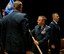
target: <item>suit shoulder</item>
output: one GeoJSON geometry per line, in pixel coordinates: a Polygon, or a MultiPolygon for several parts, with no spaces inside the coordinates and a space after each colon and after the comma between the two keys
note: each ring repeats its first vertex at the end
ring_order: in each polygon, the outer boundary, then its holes
{"type": "Polygon", "coordinates": [[[54,22],[51,22],[49,26],[51,27],[49,28],[53,28],[51,29],[55,28],[55,26],[54,22]]]}
{"type": "Polygon", "coordinates": [[[7,15],[3,17],[2,20],[3,21],[7,19],[8,17],[9,19],[9,15],[7,15]]]}
{"type": "Polygon", "coordinates": [[[52,21],[50,24],[54,24],[52,21]]]}
{"type": "Polygon", "coordinates": [[[28,20],[26,17],[27,14],[25,13],[17,13],[17,17],[18,15],[20,19],[21,18],[27,20],[28,20]]]}
{"type": "Polygon", "coordinates": [[[38,28],[40,26],[36,25],[35,28],[38,28]]]}
{"type": "Polygon", "coordinates": [[[52,22],[51,21],[50,26],[55,24],[53,23],[55,22],[52,22]]]}
{"type": "Polygon", "coordinates": [[[38,25],[34,26],[37,27],[38,27],[38,25]]]}
{"type": "Polygon", "coordinates": [[[15,14],[14,15],[15,20],[20,22],[21,21],[28,21],[28,19],[24,16],[27,14],[18,12],[15,14]]]}
{"type": "Polygon", "coordinates": [[[26,13],[18,13],[15,15],[22,16],[20,17],[24,16],[23,17],[26,16],[26,13]]]}
{"type": "Polygon", "coordinates": [[[46,25],[46,28],[50,28],[50,26],[46,25]]]}

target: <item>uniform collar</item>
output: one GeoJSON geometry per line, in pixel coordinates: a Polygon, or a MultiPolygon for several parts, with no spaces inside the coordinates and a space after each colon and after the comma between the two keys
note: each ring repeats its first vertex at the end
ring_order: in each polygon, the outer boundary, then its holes
{"type": "Polygon", "coordinates": [[[58,24],[54,19],[53,21],[57,24],[58,24]]]}

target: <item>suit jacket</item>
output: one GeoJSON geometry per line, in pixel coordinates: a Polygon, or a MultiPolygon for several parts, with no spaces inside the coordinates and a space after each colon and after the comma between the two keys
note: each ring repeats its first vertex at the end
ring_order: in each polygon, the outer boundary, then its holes
{"type": "Polygon", "coordinates": [[[53,20],[50,24],[50,30],[51,28],[50,32],[51,30],[50,35],[50,44],[60,44],[60,28],[58,24],[56,24],[53,20]]]}
{"type": "Polygon", "coordinates": [[[2,46],[2,42],[1,35],[2,23],[2,19],[0,19],[0,48],[2,46]]]}
{"type": "Polygon", "coordinates": [[[0,19],[2,19],[2,15],[0,10],[0,19]]]}
{"type": "Polygon", "coordinates": [[[18,12],[19,11],[14,11],[14,12],[4,17],[3,16],[2,25],[2,36],[3,48],[4,48],[8,51],[17,52],[24,52],[29,49],[28,48],[28,47],[30,43],[29,42],[30,38],[29,35],[27,35],[26,36],[27,32],[29,34],[28,31],[28,24],[27,26],[28,22],[28,21],[26,17],[26,14],[18,12]]]}
{"type": "Polygon", "coordinates": [[[46,25],[45,24],[43,28],[40,29],[42,30],[39,30],[39,25],[36,25],[34,29],[33,28],[32,33],[37,41],[39,41],[39,43],[47,42],[46,43],[48,42],[49,32],[50,27],[46,25]],[[44,29],[45,27],[46,34],[44,35],[40,33],[44,30],[44,29]]]}

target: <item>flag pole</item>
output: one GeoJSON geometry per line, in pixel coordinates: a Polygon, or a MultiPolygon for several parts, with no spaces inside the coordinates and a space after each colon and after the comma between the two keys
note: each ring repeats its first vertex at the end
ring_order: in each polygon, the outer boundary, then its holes
{"type": "MultiPolygon", "coordinates": [[[[40,53],[41,54],[43,54],[39,46],[35,44],[37,48],[40,53]]],[[[32,37],[33,41],[35,41],[35,39],[32,34],[29,28],[29,32],[32,37]]]]}

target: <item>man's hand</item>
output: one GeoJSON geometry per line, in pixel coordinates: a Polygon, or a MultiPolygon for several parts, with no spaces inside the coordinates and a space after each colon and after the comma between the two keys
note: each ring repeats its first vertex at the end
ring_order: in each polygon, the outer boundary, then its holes
{"type": "Polygon", "coordinates": [[[4,54],[8,54],[6,51],[6,49],[4,49],[4,54]]]}
{"type": "Polygon", "coordinates": [[[4,52],[4,54],[9,54],[6,52],[4,52]]]}
{"type": "Polygon", "coordinates": [[[55,49],[55,45],[51,45],[51,48],[55,49]]]}
{"type": "Polygon", "coordinates": [[[46,35],[46,31],[44,30],[40,33],[44,35],[45,33],[46,35]]]}
{"type": "Polygon", "coordinates": [[[34,42],[35,45],[39,45],[39,43],[36,39],[34,42]]]}
{"type": "Polygon", "coordinates": [[[26,51],[26,54],[35,54],[31,51],[26,51]]]}

